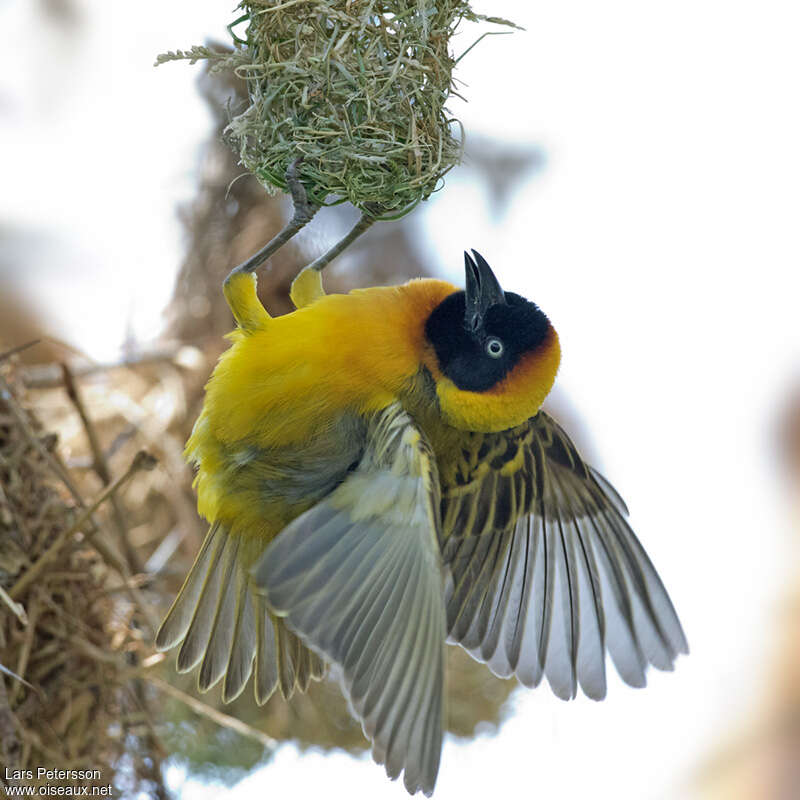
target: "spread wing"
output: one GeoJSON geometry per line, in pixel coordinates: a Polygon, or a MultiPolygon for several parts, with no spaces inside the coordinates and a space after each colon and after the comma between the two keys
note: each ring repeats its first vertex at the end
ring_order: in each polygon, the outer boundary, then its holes
{"type": "Polygon", "coordinates": [[[367,446],[358,468],[329,496],[288,525],[268,548],[253,574],[269,605],[310,648],[341,667],[345,692],[373,747],[373,756],[393,779],[403,770],[407,791],[432,793],[438,770],[442,740],[445,625],[443,586],[438,543],[439,521],[439,484],[436,466],[426,439],[399,406],[393,405],[377,416],[369,429],[367,446]]]}
{"type": "Polygon", "coordinates": [[[464,433],[461,450],[439,460],[442,489],[442,553],[445,566],[448,636],[502,677],[515,674],[524,685],[537,686],[544,674],[556,695],[567,700],[575,696],[578,683],[589,697],[600,700],[606,692],[605,659],[606,647],[622,678],[632,686],[644,686],[647,664],[669,671],[678,654],[689,650],[671,601],[648,556],[626,522],[627,509],[616,491],[599,473],[584,463],[564,431],[543,411],[513,430],[495,434],[464,433]]]}

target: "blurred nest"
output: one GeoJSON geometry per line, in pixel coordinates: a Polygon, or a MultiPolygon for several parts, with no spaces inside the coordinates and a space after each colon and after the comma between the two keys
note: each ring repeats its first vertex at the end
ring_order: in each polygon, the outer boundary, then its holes
{"type": "Polygon", "coordinates": [[[214,71],[232,70],[247,83],[249,104],[229,122],[226,132],[243,165],[267,187],[285,188],[286,167],[301,155],[300,175],[312,200],[323,205],[330,194],[336,203],[345,200],[374,216],[390,217],[404,214],[435,190],[440,179],[461,159],[461,140],[455,136],[456,123],[444,108],[452,92],[454,60],[449,45],[462,20],[483,20],[509,25],[506,21],[475,14],[465,0],[386,0],[368,3],[357,0],[244,0],[239,7],[242,13],[229,28],[244,26],[243,38],[234,33],[234,52],[221,53],[204,46],[160,55],[156,63],[179,59],[210,59],[214,71]]]}
{"type": "MultiPolygon", "coordinates": [[[[0,658],[6,677],[0,684],[0,738],[3,765],[12,769],[60,768],[98,771],[68,782],[74,786],[126,786],[161,796],[160,753],[151,736],[151,720],[140,684],[131,678],[150,645],[142,641],[143,607],[124,558],[109,541],[100,538],[93,507],[87,505],[55,451],[57,436],[46,433],[18,396],[22,387],[7,364],[0,364],[0,605],[0,658]],[[124,760],[124,777],[119,770],[124,760]]],[[[153,465],[152,458],[141,452],[119,480],[98,498],[105,501],[137,472],[153,465]]],[[[24,783],[39,784],[37,777],[24,783]]]]}

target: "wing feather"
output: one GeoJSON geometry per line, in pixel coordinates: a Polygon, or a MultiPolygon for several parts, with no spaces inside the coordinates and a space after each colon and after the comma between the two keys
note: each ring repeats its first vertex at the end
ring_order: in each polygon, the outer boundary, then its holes
{"type": "Polygon", "coordinates": [[[442,495],[442,555],[446,570],[445,595],[449,641],[458,643],[502,677],[514,674],[526,685],[536,686],[544,676],[557,696],[567,699],[576,696],[578,685],[590,698],[601,699],[606,693],[605,654],[607,650],[623,680],[634,686],[644,686],[647,666],[670,671],[678,654],[688,652],[685,636],[668,595],[652,563],[626,521],[627,506],[611,484],[582,459],[564,431],[542,411],[519,428],[496,434],[464,433],[461,447],[440,456],[442,495]]]}
{"type": "Polygon", "coordinates": [[[345,694],[372,744],[373,756],[393,779],[403,772],[407,791],[432,793],[438,770],[443,728],[444,654],[446,624],[439,542],[439,482],[428,441],[396,404],[375,417],[369,428],[366,449],[359,465],[336,490],[291,523],[273,540],[253,573],[269,607],[314,651],[340,666],[345,694]]]}

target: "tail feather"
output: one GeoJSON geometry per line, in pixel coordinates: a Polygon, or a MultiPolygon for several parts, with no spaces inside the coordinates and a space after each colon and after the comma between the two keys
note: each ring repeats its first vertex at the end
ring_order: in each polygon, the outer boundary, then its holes
{"type": "Polygon", "coordinates": [[[283,697],[287,698],[291,696],[297,680],[297,670],[300,666],[300,642],[283,624],[276,626],[276,631],[278,666],[278,685],[283,697]]]}
{"type": "Polygon", "coordinates": [[[156,647],[163,652],[171,649],[184,640],[192,620],[203,588],[204,581],[221,541],[218,525],[213,525],[209,531],[196,558],[194,565],[187,576],[179,593],[172,605],[156,636],[156,647]]]}
{"type": "MultiPolygon", "coordinates": [[[[230,702],[241,694],[252,672],[256,655],[257,640],[256,633],[256,620],[252,592],[246,590],[246,587],[239,586],[233,642],[223,684],[223,702],[230,702]]],[[[241,583],[245,582],[240,578],[241,583]]]]}
{"type": "Polygon", "coordinates": [[[319,679],[325,675],[325,664],[317,655],[312,653],[285,626],[283,621],[270,613],[262,596],[256,592],[240,550],[240,537],[231,534],[216,523],[210,529],[192,568],[156,636],[156,647],[163,652],[179,645],[178,671],[187,672],[201,665],[197,682],[200,691],[206,691],[223,679],[223,701],[228,702],[240,695],[253,672],[256,701],[264,704],[278,687],[284,698],[290,698],[295,690],[305,691],[312,679],[319,679]]]}
{"type": "MultiPolygon", "coordinates": [[[[211,556],[204,576],[197,581],[201,587],[199,597],[196,603],[189,627],[178,654],[177,667],[179,672],[189,672],[199,664],[206,652],[216,616],[216,611],[220,594],[223,590],[221,562],[227,539],[218,532],[215,534],[214,551],[211,556]]],[[[186,612],[181,609],[180,616],[185,616],[186,612]]],[[[175,603],[180,603],[180,596],[175,603]]]]}
{"type": "Polygon", "coordinates": [[[254,678],[256,702],[261,706],[270,698],[278,684],[278,652],[276,638],[273,624],[268,612],[264,596],[259,594],[254,596],[256,612],[256,643],[255,674],[254,678]]]}
{"type": "Polygon", "coordinates": [[[242,571],[237,565],[238,539],[228,536],[217,569],[221,575],[219,593],[216,598],[216,607],[211,624],[210,632],[198,679],[198,686],[201,691],[206,691],[215,685],[225,673],[232,649],[235,621],[234,617],[236,606],[241,594],[239,590],[243,580],[238,576],[242,571]]]}

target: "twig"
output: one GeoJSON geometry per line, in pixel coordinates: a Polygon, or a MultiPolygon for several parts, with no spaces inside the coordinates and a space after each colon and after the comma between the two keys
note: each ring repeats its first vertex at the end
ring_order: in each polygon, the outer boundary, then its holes
{"type": "MultiPolygon", "coordinates": [[[[48,763],[57,764],[63,769],[71,769],[86,768],[94,765],[87,758],[79,756],[73,759],[65,761],[62,754],[54,751],[46,745],[38,734],[28,727],[17,726],[17,731],[20,737],[34,749],[38,751],[45,756],[48,763]]],[[[21,765],[28,763],[27,757],[21,759],[21,765]]]]}
{"type": "MultiPolygon", "coordinates": [[[[89,641],[77,635],[70,635],[63,638],[68,638],[71,643],[80,649],[88,656],[98,662],[110,665],[120,669],[124,667],[122,660],[118,654],[106,652],[89,641]]],[[[54,635],[57,633],[52,631],[54,635]]]]}
{"type": "MultiPolygon", "coordinates": [[[[129,687],[135,700],[138,704],[148,731],[144,735],[148,752],[157,753],[159,761],[167,759],[167,752],[155,730],[153,723],[153,713],[149,703],[142,678],[133,678],[129,687]]],[[[159,800],[166,800],[167,795],[162,784],[161,771],[158,766],[155,757],[145,761],[143,765],[156,789],[155,797],[159,800]]],[[[122,731],[130,731],[132,727],[130,720],[122,718],[122,731]]]]}
{"type": "Polygon", "coordinates": [[[42,340],[36,339],[22,344],[0,353],[0,362],[3,362],[12,356],[29,348],[37,344],[42,340]]]}
{"type": "Polygon", "coordinates": [[[52,470],[62,481],[72,495],[74,500],[80,507],[84,507],[85,503],[78,490],[65,469],[44,446],[33,430],[22,409],[15,401],[12,389],[4,377],[0,374],[0,395],[5,401],[15,421],[29,443],[40,455],[52,470]]]}
{"type": "Polygon", "coordinates": [[[71,369],[65,362],[60,364],[64,386],[68,396],[75,407],[80,417],[87,435],[94,460],[93,467],[105,485],[111,484],[111,476],[101,448],[98,436],[82,400],[71,369]]]}
{"type": "Polygon", "coordinates": [[[4,588],[0,585],[0,598],[10,609],[24,626],[28,624],[28,619],[24,607],[20,604],[16,603],[8,594],[4,588]]]}
{"type": "Polygon", "coordinates": [[[97,632],[84,621],[65,611],[63,605],[54,601],[52,597],[45,593],[41,593],[38,599],[64,623],[60,629],[59,636],[64,636],[68,626],[71,626],[83,632],[85,636],[91,636],[97,632]]]}
{"type": "MultiPolygon", "coordinates": [[[[89,523],[87,536],[100,555],[127,581],[132,577],[126,563],[123,563],[96,534],[100,531],[93,515],[93,511],[134,473],[140,469],[152,469],[157,461],[153,456],[143,451],[137,453],[128,471],[102,494],[95,504],[88,509],[76,486],[72,481],[63,463],[47,450],[34,432],[23,411],[15,401],[11,388],[4,377],[0,374],[0,393],[17,424],[31,446],[40,454],[51,469],[62,481],[69,490],[78,506],[85,510],[77,527],[89,523]]],[[[128,593],[134,604],[139,607],[152,632],[156,629],[157,623],[138,589],[133,586],[128,586],[128,593]]],[[[41,558],[26,572],[9,593],[12,598],[26,586],[35,575],[29,577],[36,566],[41,563],[41,558]],[[18,588],[23,580],[22,588],[18,588]]],[[[65,541],[67,535],[78,529],[74,526],[69,532],[60,536],[47,552],[51,551],[56,543],[65,541]]]]}
{"type": "MultiPolygon", "coordinates": [[[[22,680],[24,678],[32,648],[34,636],[36,631],[36,623],[39,611],[37,602],[34,597],[29,606],[29,617],[30,623],[25,632],[25,637],[19,653],[16,671],[17,676],[22,680]]],[[[9,696],[9,704],[12,708],[20,690],[21,683],[15,682],[11,688],[9,696]]]]}
{"type": "MultiPolygon", "coordinates": [[[[138,654],[130,652],[126,653],[107,652],[81,636],[68,633],[65,637],[76,647],[99,664],[105,664],[116,668],[116,678],[120,684],[130,683],[128,688],[141,708],[141,717],[147,728],[147,732],[143,735],[149,740],[149,752],[157,751],[160,759],[166,758],[166,752],[156,733],[152,722],[153,714],[146,697],[141,679],[143,667],[138,665],[138,654]],[[134,668],[125,670],[124,658],[135,659],[137,663],[134,668]]],[[[148,771],[153,782],[158,786],[160,779],[160,773],[154,763],[148,771]]],[[[121,719],[123,734],[130,731],[131,721],[126,715],[121,719]]],[[[161,789],[157,789],[157,797],[166,797],[161,789]]],[[[59,632],[50,630],[52,636],[59,636],[59,632]]]]}
{"type": "MultiPolygon", "coordinates": [[[[39,558],[16,582],[9,592],[10,598],[15,599],[39,575],[44,567],[59,551],[68,538],[87,523],[95,510],[137,472],[143,469],[152,469],[155,465],[155,458],[144,451],[140,451],[134,458],[128,470],[111,485],[104,490],[100,495],[89,507],[84,509],[75,521],[55,539],[47,549],[39,558]]],[[[126,580],[129,576],[125,575],[126,580]]]]}
{"type": "Polygon", "coordinates": [[[17,681],[37,694],[40,699],[44,701],[45,696],[41,689],[23,678],[13,671],[1,664],[0,665],[0,673],[8,676],[17,681]]]}
{"type": "MultiPolygon", "coordinates": [[[[116,369],[154,365],[167,363],[177,367],[181,365],[176,359],[183,348],[182,346],[156,350],[143,354],[134,358],[127,358],[120,361],[89,364],[72,368],[72,372],[75,377],[81,378],[116,369]]],[[[20,371],[23,383],[28,389],[42,389],[55,388],[61,386],[63,382],[63,374],[58,365],[49,364],[25,367],[20,371]]]]}
{"type": "MultiPolygon", "coordinates": [[[[78,412],[86,432],[93,458],[93,468],[105,486],[111,485],[112,480],[111,473],[106,460],[95,428],[84,404],[71,370],[65,362],[61,366],[65,389],[68,396],[78,412]]],[[[130,542],[124,513],[118,494],[112,494],[110,498],[114,521],[122,549],[130,568],[134,572],[142,572],[142,565],[138,556],[130,542]]]]}
{"type": "Polygon", "coordinates": [[[5,682],[0,679],[0,753],[4,764],[14,767],[18,766],[17,750],[19,745],[19,741],[16,734],[14,717],[10,709],[5,682]]]}
{"type": "Polygon", "coordinates": [[[144,674],[144,679],[165,693],[184,703],[197,713],[213,721],[219,725],[234,731],[241,735],[257,741],[265,747],[272,748],[277,745],[276,740],[261,731],[238,719],[221,712],[198,699],[180,690],[159,678],[144,674]]]}
{"type": "Polygon", "coordinates": [[[138,427],[130,422],[120,433],[118,433],[104,454],[106,460],[110,459],[120,450],[122,446],[138,432],[138,427]]]}

